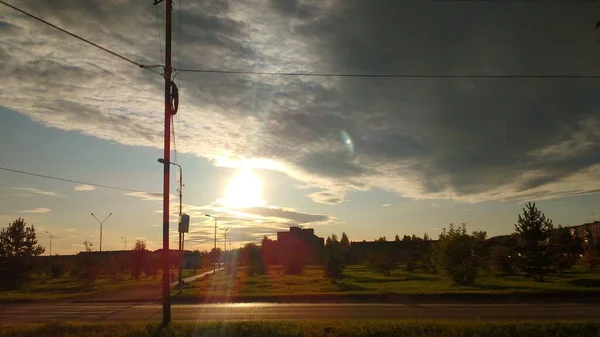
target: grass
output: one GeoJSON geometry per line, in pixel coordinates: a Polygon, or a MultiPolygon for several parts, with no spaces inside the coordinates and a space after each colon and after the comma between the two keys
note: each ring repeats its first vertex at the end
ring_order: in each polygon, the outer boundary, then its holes
{"type": "MultiPolygon", "coordinates": [[[[138,281],[126,274],[120,282],[115,282],[107,277],[101,277],[97,278],[92,286],[87,286],[78,282],[66,274],[54,279],[43,276],[39,276],[32,278],[28,285],[18,290],[6,291],[0,292],[0,301],[25,301],[48,300],[55,300],[64,299],[82,296],[99,293],[115,291],[123,289],[132,289],[140,287],[155,285],[158,286],[162,283],[160,273],[155,277],[149,277],[141,276],[138,281]]],[[[195,275],[192,270],[184,269],[182,273],[184,278],[195,275]]],[[[207,270],[196,270],[197,274],[207,270]]]]}
{"type": "Polygon", "coordinates": [[[224,272],[186,284],[181,290],[173,294],[182,299],[210,296],[236,296],[241,297],[250,296],[321,295],[378,295],[401,294],[506,294],[539,293],[583,294],[600,293],[600,272],[591,272],[579,267],[559,275],[552,275],[547,278],[548,282],[538,283],[524,276],[479,276],[476,286],[462,287],[454,286],[440,276],[421,272],[406,272],[404,268],[395,269],[389,277],[375,273],[360,265],[353,265],[346,268],[344,278],[336,284],[332,284],[323,278],[322,266],[307,266],[302,275],[285,275],[279,266],[272,267],[267,274],[249,276],[245,268],[240,268],[231,276],[224,272]]]}
{"type": "Polygon", "coordinates": [[[450,337],[487,336],[491,337],[517,336],[538,337],[536,336],[577,337],[599,336],[600,324],[596,322],[546,322],[542,321],[522,322],[480,322],[413,321],[266,321],[186,323],[176,323],[164,328],[156,323],[110,323],[106,324],[94,323],[52,323],[40,325],[8,325],[0,327],[0,336],[20,337],[25,336],[84,336],[89,337],[112,336],[196,336],[201,337],[217,336],[221,337],[232,336],[291,336],[295,337],[310,336],[346,336],[350,337],[391,336],[422,337],[429,336],[450,337]]]}

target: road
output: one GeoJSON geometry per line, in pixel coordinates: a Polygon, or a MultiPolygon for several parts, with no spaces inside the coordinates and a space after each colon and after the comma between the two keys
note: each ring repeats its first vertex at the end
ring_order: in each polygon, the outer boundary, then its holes
{"type": "MultiPolygon", "coordinates": [[[[596,320],[600,319],[600,306],[592,303],[580,304],[419,304],[288,304],[263,303],[245,303],[241,304],[219,304],[173,305],[172,310],[173,321],[249,320],[342,319],[424,319],[469,320],[489,319],[496,320],[557,319],[583,319],[596,320]]],[[[33,303],[29,304],[0,304],[0,324],[63,321],[161,321],[161,306],[156,304],[124,303],[33,303]]]]}

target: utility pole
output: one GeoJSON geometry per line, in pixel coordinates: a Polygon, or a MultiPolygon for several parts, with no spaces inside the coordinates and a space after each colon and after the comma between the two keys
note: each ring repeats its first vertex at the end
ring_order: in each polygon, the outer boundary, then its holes
{"type": "Polygon", "coordinates": [[[127,245],[127,239],[126,237],[122,237],[120,238],[124,239],[124,250],[127,250],[127,247],[126,249],[127,245]]]}
{"type": "Polygon", "coordinates": [[[163,166],[164,170],[163,185],[163,248],[162,252],[163,266],[162,284],[163,306],[163,324],[169,324],[171,320],[169,269],[170,262],[169,257],[169,196],[170,192],[169,188],[170,178],[170,122],[173,113],[171,107],[171,88],[172,84],[171,77],[172,70],[171,65],[171,29],[172,7],[172,0],[154,0],[154,6],[164,1],[166,2],[165,19],[165,66],[164,70],[165,110],[164,115],[165,119],[164,124],[164,152],[163,156],[164,162],[163,166]]]}
{"type": "Polygon", "coordinates": [[[92,213],[90,214],[97,220],[100,225],[100,237],[99,250],[101,253],[102,249],[102,241],[103,227],[103,223],[113,214],[111,213],[102,221],[101,221],[92,213]]]}
{"type": "Polygon", "coordinates": [[[214,219],[214,239],[213,258],[213,273],[216,273],[216,264],[217,260],[216,258],[217,250],[216,252],[217,236],[217,217],[207,214],[205,214],[206,217],[210,217],[214,219]]]}

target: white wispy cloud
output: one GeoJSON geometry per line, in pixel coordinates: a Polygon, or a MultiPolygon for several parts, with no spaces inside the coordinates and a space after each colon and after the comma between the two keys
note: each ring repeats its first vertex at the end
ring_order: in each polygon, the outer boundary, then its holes
{"type": "Polygon", "coordinates": [[[96,187],[94,186],[82,184],[83,185],[78,185],[72,188],[76,191],[92,191],[96,189],[96,187]]]}
{"type": "MultiPolygon", "coordinates": [[[[137,192],[129,192],[124,194],[127,196],[135,197],[148,201],[162,201],[163,199],[163,194],[161,193],[157,193],[137,192]]],[[[170,194],[168,199],[173,199],[176,195],[170,194]]]]}
{"type": "Polygon", "coordinates": [[[51,209],[45,208],[35,208],[35,209],[16,211],[18,213],[25,213],[40,214],[47,213],[51,211],[51,209]]]}
{"type": "MultiPolygon", "coordinates": [[[[24,187],[12,187],[9,189],[20,191],[24,191],[34,195],[39,195],[56,197],[60,196],[55,192],[42,190],[40,189],[24,187]]],[[[25,196],[27,195],[26,193],[25,196]]]]}
{"type": "Polygon", "coordinates": [[[391,204],[383,204],[382,207],[387,207],[391,206],[391,204]]]}

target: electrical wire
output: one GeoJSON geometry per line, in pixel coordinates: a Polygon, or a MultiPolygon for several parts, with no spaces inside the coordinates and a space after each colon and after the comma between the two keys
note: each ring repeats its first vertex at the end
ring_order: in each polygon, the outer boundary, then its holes
{"type": "Polygon", "coordinates": [[[145,193],[149,194],[162,195],[162,193],[158,193],[139,190],[132,189],[100,184],[93,183],[74,180],[67,179],[56,177],[29,172],[18,170],[2,167],[0,167],[0,170],[2,170],[21,174],[33,176],[60,181],[87,185],[104,188],[124,191],[128,192],[145,193]]]}
{"type": "Polygon", "coordinates": [[[281,76],[316,77],[343,77],[366,78],[398,78],[421,79],[600,79],[600,75],[520,75],[516,74],[510,75],[491,75],[467,74],[463,75],[441,74],[433,74],[429,75],[425,74],[368,74],[346,73],[320,73],[298,72],[265,72],[257,71],[235,70],[203,69],[174,69],[176,72],[175,76],[182,72],[201,73],[228,74],[239,75],[258,75],[281,76]]]}
{"type": "Polygon", "coordinates": [[[93,42],[75,34],[68,31],[49,22],[34,15],[12,5],[0,0],[0,3],[30,17],[34,19],[58,30],[77,39],[95,47],[118,58],[123,60],[136,66],[140,68],[148,70],[154,73],[158,73],[150,68],[154,68],[161,67],[161,65],[144,65],[133,60],[129,58],[99,45],[93,42]]]}

